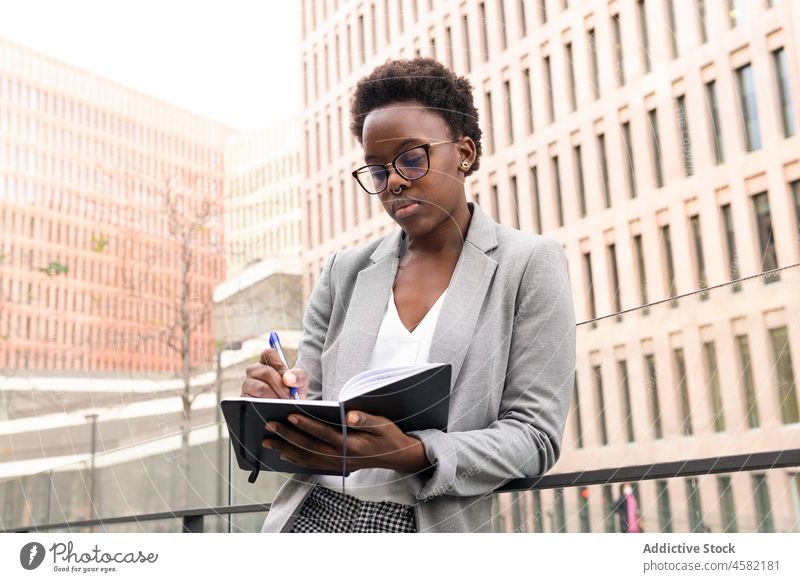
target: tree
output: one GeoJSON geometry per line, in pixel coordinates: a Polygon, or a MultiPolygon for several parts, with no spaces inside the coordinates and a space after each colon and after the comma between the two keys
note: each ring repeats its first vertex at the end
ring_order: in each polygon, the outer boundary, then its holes
{"type": "MultiPolygon", "coordinates": [[[[212,369],[214,352],[196,354],[198,343],[193,341],[201,326],[212,318],[213,304],[210,285],[204,286],[198,278],[203,260],[216,260],[215,253],[222,245],[211,234],[210,224],[222,214],[208,199],[198,200],[197,192],[202,192],[201,181],[209,178],[179,167],[170,175],[156,172],[156,176],[116,166],[106,172],[111,177],[124,178],[126,198],[134,204],[144,196],[157,199],[157,210],[165,221],[162,244],[144,255],[144,269],[130,274],[124,283],[129,292],[134,293],[143,289],[158,289],[167,298],[160,301],[163,319],[156,322],[161,328],[139,337],[141,345],[153,341],[161,343],[174,353],[181,363],[179,373],[182,386],[179,392],[182,404],[181,429],[181,453],[165,456],[171,462],[179,457],[179,466],[183,475],[182,499],[184,503],[189,499],[191,466],[189,459],[189,438],[191,431],[192,406],[200,395],[215,390],[214,382],[206,386],[192,387],[190,380],[194,374],[212,369]],[[165,252],[174,252],[178,260],[178,296],[154,268],[154,260],[165,252]]],[[[130,234],[126,240],[132,240],[130,234]]]]}

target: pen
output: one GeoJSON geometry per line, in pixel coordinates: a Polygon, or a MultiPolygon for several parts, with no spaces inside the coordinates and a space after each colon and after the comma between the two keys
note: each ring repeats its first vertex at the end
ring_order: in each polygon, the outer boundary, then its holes
{"type": "MultiPolygon", "coordinates": [[[[279,337],[276,331],[273,330],[269,332],[269,341],[270,347],[277,350],[282,362],[288,370],[289,366],[282,348],[279,337]]],[[[290,397],[296,400],[300,398],[298,387],[290,387],[290,397]]]]}

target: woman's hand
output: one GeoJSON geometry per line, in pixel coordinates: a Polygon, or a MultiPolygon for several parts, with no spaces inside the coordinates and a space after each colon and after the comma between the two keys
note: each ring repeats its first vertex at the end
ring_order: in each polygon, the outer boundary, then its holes
{"type": "MultiPolygon", "coordinates": [[[[427,469],[430,465],[420,440],[404,433],[395,424],[384,417],[370,415],[360,411],[350,411],[347,416],[348,434],[346,467],[348,471],[366,468],[386,468],[408,473],[415,473],[427,469]]],[[[282,459],[310,468],[340,471],[342,467],[342,433],[334,427],[299,414],[290,414],[287,423],[270,421],[266,426],[268,431],[275,433],[279,438],[268,438],[261,443],[266,447],[278,451],[282,459]]]]}
{"type": "Polygon", "coordinates": [[[308,375],[305,370],[294,368],[290,370],[283,364],[276,349],[268,348],[261,353],[258,363],[246,367],[246,378],[243,383],[241,396],[246,396],[264,398],[279,398],[286,399],[290,398],[289,387],[297,387],[301,399],[306,399],[308,387],[308,375]]]}

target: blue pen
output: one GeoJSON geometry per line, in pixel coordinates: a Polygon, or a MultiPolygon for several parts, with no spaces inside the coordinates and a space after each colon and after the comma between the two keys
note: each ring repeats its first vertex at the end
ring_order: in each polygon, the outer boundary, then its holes
{"type": "MultiPolygon", "coordinates": [[[[269,341],[270,347],[277,350],[282,362],[288,370],[289,366],[282,348],[279,337],[276,331],[269,331],[269,341]]],[[[296,400],[300,399],[298,387],[290,387],[290,397],[296,400]]]]}

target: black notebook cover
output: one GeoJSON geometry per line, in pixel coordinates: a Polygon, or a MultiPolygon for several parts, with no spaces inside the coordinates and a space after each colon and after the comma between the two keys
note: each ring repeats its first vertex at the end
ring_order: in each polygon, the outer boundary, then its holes
{"type": "MultiPolygon", "coordinates": [[[[277,451],[265,448],[260,444],[268,436],[265,424],[269,421],[285,421],[290,413],[301,413],[318,420],[332,424],[341,429],[343,416],[348,410],[360,410],[374,415],[386,417],[396,423],[403,432],[428,429],[446,430],[448,421],[451,368],[451,364],[443,364],[396,381],[340,403],[316,400],[283,400],[240,398],[224,399],[220,404],[228,428],[232,446],[240,468],[252,472],[250,482],[254,481],[260,470],[288,473],[302,473],[340,475],[341,471],[323,471],[308,468],[280,459],[277,451]]],[[[348,426],[349,431],[358,430],[348,426]]]]}

